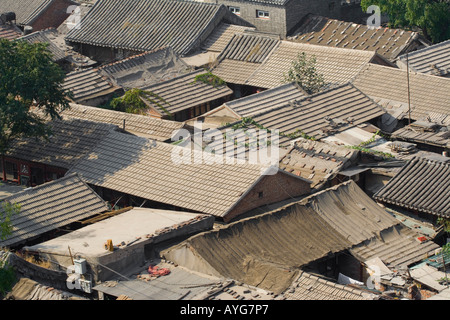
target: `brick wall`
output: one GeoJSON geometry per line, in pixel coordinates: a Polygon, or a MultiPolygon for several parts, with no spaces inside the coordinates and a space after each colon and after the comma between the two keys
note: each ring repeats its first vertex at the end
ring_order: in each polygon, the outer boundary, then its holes
{"type": "Polygon", "coordinates": [[[256,208],[262,206],[274,203],[308,194],[310,191],[310,183],[280,171],[275,175],[270,175],[264,176],[236,206],[224,217],[224,221],[228,222],[239,215],[256,208]]]}
{"type": "Polygon", "coordinates": [[[56,0],[32,23],[33,31],[43,30],[47,28],[56,28],[60,26],[69,16],[67,12],[68,7],[74,4],[70,1],[66,0],[56,0]]]}
{"type": "Polygon", "coordinates": [[[287,3],[286,8],[286,29],[288,34],[293,31],[293,29],[297,27],[303,17],[310,13],[325,16],[331,18],[335,18],[339,19],[340,15],[340,0],[292,0],[287,3]]]}
{"type": "Polygon", "coordinates": [[[240,9],[240,17],[256,27],[258,31],[280,34],[283,38],[286,34],[286,16],[284,7],[280,6],[265,4],[251,3],[247,1],[242,1],[234,0],[236,1],[224,0],[217,0],[217,3],[222,4],[226,6],[239,7],[240,9]],[[261,10],[269,12],[269,18],[258,18],[256,12],[257,10],[261,10]]]}

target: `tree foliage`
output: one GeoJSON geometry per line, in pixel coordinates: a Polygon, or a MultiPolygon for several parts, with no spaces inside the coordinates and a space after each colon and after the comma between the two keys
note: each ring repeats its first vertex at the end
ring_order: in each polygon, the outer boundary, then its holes
{"type": "Polygon", "coordinates": [[[12,216],[19,213],[21,208],[20,204],[7,202],[8,201],[4,201],[0,203],[0,240],[6,240],[9,235],[11,235],[13,229],[12,228],[11,220],[12,216]]]}
{"type": "Polygon", "coordinates": [[[165,108],[163,104],[168,104],[165,100],[158,95],[150,91],[139,89],[134,88],[127,91],[125,93],[122,97],[115,98],[111,101],[110,105],[113,110],[136,114],[145,114],[149,107],[149,106],[145,101],[149,102],[159,107],[170,117],[172,116],[165,108]]]}
{"type": "Polygon", "coordinates": [[[434,43],[442,42],[450,38],[450,0],[361,0],[361,5],[364,11],[371,5],[375,5],[379,6],[382,13],[389,15],[389,27],[410,29],[415,27],[420,28],[426,38],[434,43]]]}
{"type": "Polygon", "coordinates": [[[298,54],[297,59],[293,61],[291,67],[287,73],[284,73],[284,81],[287,83],[294,82],[300,86],[304,90],[309,94],[313,94],[319,92],[325,86],[325,82],[323,76],[317,71],[316,64],[316,60],[315,55],[308,59],[305,53],[303,52],[298,54]]]}
{"type": "Polygon", "coordinates": [[[0,154],[4,154],[10,146],[12,140],[23,137],[47,137],[50,133],[46,120],[60,118],[59,111],[69,107],[67,98],[69,95],[61,88],[65,77],[63,70],[52,60],[52,55],[45,44],[41,43],[31,44],[25,41],[10,41],[0,38],[0,154]],[[39,114],[31,109],[43,111],[39,114]]]}

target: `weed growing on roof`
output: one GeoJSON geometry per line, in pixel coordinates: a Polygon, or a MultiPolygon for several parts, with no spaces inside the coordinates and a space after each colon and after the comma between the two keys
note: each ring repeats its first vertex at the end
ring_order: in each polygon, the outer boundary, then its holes
{"type": "Polygon", "coordinates": [[[110,104],[113,110],[136,114],[144,114],[149,107],[148,103],[155,105],[165,112],[171,119],[173,115],[165,108],[163,104],[170,104],[161,97],[155,93],[147,90],[137,89],[129,89],[122,97],[114,98],[110,104]]]}
{"type": "Polygon", "coordinates": [[[221,86],[226,85],[226,82],[219,77],[209,72],[195,76],[193,83],[200,82],[210,85],[214,87],[218,87],[221,86]]]}
{"type": "Polygon", "coordinates": [[[297,55],[297,59],[291,62],[291,67],[286,74],[284,72],[284,82],[287,83],[295,82],[298,85],[309,94],[314,94],[320,92],[324,88],[325,84],[323,75],[318,72],[316,66],[316,58],[314,55],[308,59],[305,52],[302,52],[297,55]]]}

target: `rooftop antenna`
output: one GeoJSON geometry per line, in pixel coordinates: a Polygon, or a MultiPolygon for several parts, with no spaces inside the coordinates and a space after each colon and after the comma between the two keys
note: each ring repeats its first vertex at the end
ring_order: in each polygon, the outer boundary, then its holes
{"type": "Polygon", "coordinates": [[[409,122],[409,126],[411,123],[411,114],[410,97],[410,88],[409,71],[409,64],[408,53],[406,53],[406,57],[407,71],[407,82],[408,100],[408,108],[409,122]]]}

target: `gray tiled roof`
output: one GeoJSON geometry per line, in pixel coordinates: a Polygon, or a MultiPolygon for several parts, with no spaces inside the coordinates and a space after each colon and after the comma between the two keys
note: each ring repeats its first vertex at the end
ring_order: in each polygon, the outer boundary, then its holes
{"type": "Polygon", "coordinates": [[[298,277],[286,292],[283,293],[283,297],[288,300],[376,300],[376,295],[364,291],[357,288],[329,281],[307,272],[301,271],[298,277]]]}
{"type": "Polygon", "coordinates": [[[171,48],[166,47],[157,49],[137,55],[95,68],[91,68],[79,71],[75,71],[68,74],[65,79],[64,88],[73,92],[75,102],[82,103],[95,97],[104,96],[121,89],[140,88],[171,79],[190,72],[191,68],[184,63],[171,48]]]}
{"type": "Polygon", "coordinates": [[[88,44],[98,46],[118,48],[137,51],[146,51],[156,49],[166,45],[172,47],[178,54],[187,54],[200,45],[212,31],[214,26],[218,25],[224,17],[241,22],[236,24],[249,25],[247,23],[232,14],[225,6],[207,3],[202,3],[191,1],[154,0],[99,0],[81,21],[79,29],[71,29],[65,39],[71,42],[88,44]]]}
{"type": "Polygon", "coordinates": [[[246,117],[266,111],[285,104],[291,101],[298,100],[306,96],[306,93],[293,83],[289,83],[241,98],[233,100],[224,104],[238,115],[241,117],[246,117]]]}
{"type": "Polygon", "coordinates": [[[192,154],[190,149],[175,146],[117,132],[113,132],[100,142],[92,152],[74,166],[69,172],[77,172],[87,183],[129,194],[146,199],[217,216],[223,217],[261,175],[261,166],[250,164],[207,164],[202,161],[198,164],[191,158],[192,154]],[[191,163],[181,164],[172,158],[173,154],[182,157],[182,152],[187,152],[191,163]]]}
{"type": "Polygon", "coordinates": [[[44,140],[37,140],[34,138],[26,138],[14,141],[10,150],[7,155],[16,158],[29,161],[37,162],[57,167],[68,169],[78,160],[91,150],[96,144],[110,132],[118,128],[110,124],[100,123],[85,120],[75,119],[69,120],[55,120],[49,123],[52,133],[48,141],[44,140]]]}
{"type": "Polygon", "coordinates": [[[2,0],[0,3],[0,12],[15,12],[17,24],[22,25],[27,25],[32,24],[35,19],[46,9],[55,1],[53,0],[23,0],[19,1],[15,0],[2,0]]]}
{"type": "Polygon", "coordinates": [[[312,262],[347,249],[351,247],[351,243],[343,236],[336,232],[332,232],[332,227],[311,208],[300,205],[293,205],[275,211],[240,220],[217,229],[194,236],[184,242],[162,252],[162,256],[182,266],[182,261],[177,262],[177,250],[186,247],[189,252],[208,264],[221,276],[234,279],[279,294],[289,287],[300,271],[299,269],[312,262]]]}
{"type": "Polygon", "coordinates": [[[235,34],[230,40],[218,57],[218,65],[213,69],[214,73],[221,77],[227,82],[241,84],[245,84],[248,79],[279,44],[280,40],[278,36],[270,35],[257,32],[248,32],[235,34]]]}
{"type": "Polygon", "coordinates": [[[395,131],[391,135],[392,138],[407,141],[419,143],[423,143],[436,146],[442,147],[450,149],[450,133],[445,125],[438,125],[434,123],[429,123],[435,127],[430,129],[419,126],[419,122],[412,122],[411,125],[406,126],[395,131]],[[442,130],[443,127],[446,130],[442,130]]]}
{"type": "Polygon", "coordinates": [[[319,216],[332,226],[335,231],[343,236],[354,245],[358,244],[369,239],[373,238],[375,234],[401,223],[388,213],[367,195],[352,179],[339,185],[316,193],[301,201],[307,206],[315,210],[319,216]]]}
{"type": "MultiPolygon", "coordinates": [[[[408,115],[408,77],[406,71],[397,68],[382,66],[374,64],[368,64],[352,81],[354,86],[385,107],[386,111],[394,113],[399,109],[407,119],[408,115]]],[[[410,72],[409,79],[411,110],[411,119],[416,120],[424,118],[430,113],[438,113],[442,115],[450,115],[450,79],[418,73],[410,72]]]]}
{"type": "Polygon", "coordinates": [[[235,34],[233,37],[224,49],[218,59],[227,59],[250,62],[251,63],[262,63],[272,51],[275,48],[279,45],[280,41],[279,37],[272,36],[255,32],[255,33],[235,34]]]}
{"type": "Polygon", "coordinates": [[[398,56],[406,52],[411,45],[420,35],[416,32],[406,31],[398,29],[382,28],[371,28],[370,26],[337,20],[321,16],[313,15],[308,15],[302,24],[288,39],[296,42],[321,45],[334,47],[374,51],[391,61],[395,60],[398,56]]]}
{"type": "Polygon", "coordinates": [[[244,26],[234,25],[226,23],[222,23],[215,28],[215,29],[202,45],[201,48],[202,50],[218,52],[222,52],[236,33],[242,33],[249,29],[255,29],[253,28],[244,26]]]}
{"type": "Polygon", "coordinates": [[[58,61],[62,60],[66,58],[66,53],[62,50],[54,43],[47,37],[47,32],[53,32],[49,30],[45,30],[43,31],[39,31],[31,33],[31,34],[20,37],[18,40],[25,40],[31,44],[36,43],[47,43],[48,45],[48,49],[51,53],[54,61],[58,61]]]}
{"type": "Polygon", "coordinates": [[[300,138],[295,143],[288,153],[280,159],[280,168],[284,170],[312,181],[311,187],[316,188],[320,187],[327,181],[333,178],[340,170],[345,168],[352,164],[357,159],[358,151],[340,146],[334,143],[328,143],[300,138]]]}
{"type": "Polygon", "coordinates": [[[71,104],[71,107],[60,114],[65,118],[74,118],[92,121],[112,124],[117,126],[122,129],[125,127],[125,131],[140,136],[162,141],[170,140],[173,134],[180,129],[184,127],[184,123],[180,122],[152,118],[145,115],[134,114],[94,107],[75,104],[71,104]]]}
{"type": "Polygon", "coordinates": [[[143,90],[150,91],[156,94],[164,100],[164,103],[160,103],[164,106],[165,110],[164,110],[159,106],[149,102],[149,104],[154,106],[162,115],[166,115],[166,112],[173,113],[188,109],[214,100],[230,96],[233,92],[230,88],[225,85],[215,86],[200,81],[196,81],[196,76],[203,75],[206,71],[202,70],[199,70],[162,82],[145,87],[142,87],[143,90]]]}
{"type": "Polygon", "coordinates": [[[16,203],[20,205],[20,212],[12,216],[11,223],[13,227],[13,233],[4,241],[0,241],[0,246],[10,246],[26,240],[40,235],[44,233],[109,210],[107,204],[86,184],[74,173],[57,180],[50,182],[25,190],[7,198],[4,200],[12,203],[16,203]]]}
{"type": "MultiPolygon", "coordinates": [[[[447,76],[450,72],[450,40],[449,40],[412,52],[408,53],[408,64],[410,69],[416,72],[440,76],[447,76]]],[[[397,65],[403,69],[406,69],[407,62],[406,55],[402,55],[398,57],[397,65]]]]}
{"type": "Polygon", "coordinates": [[[433,255],[440,246],[432,241],[420,242],[416,239],[422,235],[411,229],[403,225],[397,225],[392,228],[384,230],[376,236],[357,245],[350,249],[350,252],[361,261],[367,261],[376,258],[381,259],[385,265],[391,269],[397,270],[418,262],[429,256],[433,255]]]}
{"type": "Polygon", "coordinates": [[[347,84],[324,91],[310,96],[306,96],[293,102],[284,105],[252,116],[255,121],[264,127],[270,129],[279,129],[281,133],[289,134],[299,130],[318,139],[322,138],[332,133],[340,131],[351,126],[354,126],[378,117],[385,113],[384,110],[351,84],[347,84]]]}
{"type": "Polygon", "coordinates": [[[415,157],[408,162],[391,180],[373,196],[377,200],[413,210],[444,217],[450,217],[450,162],[447,157],[442,160],[434,160],[422,157],[415,157]]]}
{"type": "Polygon", "coordinates": [[[100,73],[98,68],[88,68],[82,70],[70,72],[65,77],[63,85],[63,89],[71,92],[73,101],[78,103],[82,103],[95,98],[105,96],[121,90],[119,86],[114,85],[112,81],[108,77],[104,76],[100,73]]]}
{"type": "Polygon", "coordinates": [[[192,68],[182,61],[170,46],[135,55],[119,61],[110,64],[102,65],[99,69],[99,73],[109,78],[115,84],[125,88],[141,88],[156,83],[169,80],[192,71],[192,68]]]}
{"type": "Polygon", "coordinates": [[[273,53],[268,56],[266,60],[246,82],[245,84],[257,87],[266,88],[270,88],[278,86],[283,83],[284,78],[283,74],[289,70],[294,60],[296,60],[299,53],[304,52],[308,59],[315,55],[317,62],[316,66],[318,72],[322,74],[326,83],[335,84],[344,84],[351,80],[361,69],[375,58],[376,53],[368,51],[349,49],[328,47],[324,46],[299,43],[295,43],[290,41],[282,41],[273,53]]]}

